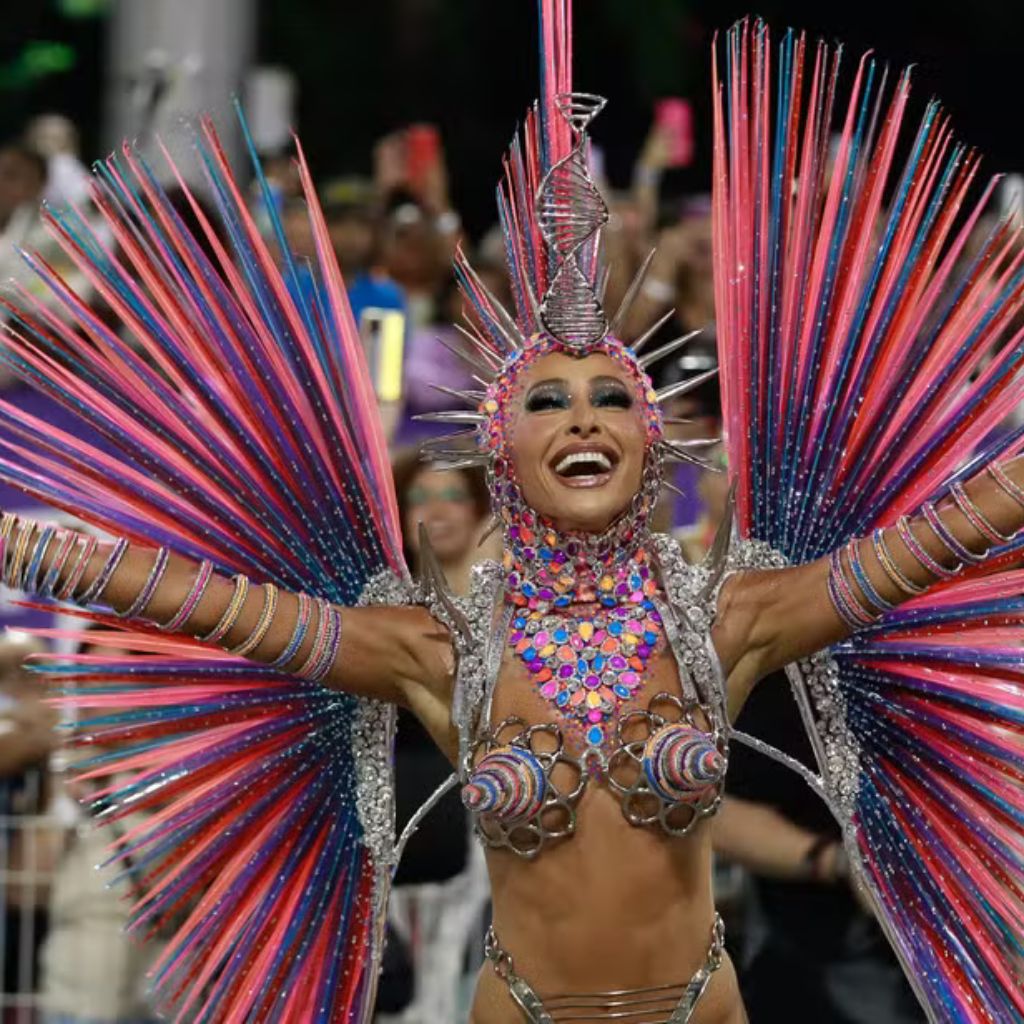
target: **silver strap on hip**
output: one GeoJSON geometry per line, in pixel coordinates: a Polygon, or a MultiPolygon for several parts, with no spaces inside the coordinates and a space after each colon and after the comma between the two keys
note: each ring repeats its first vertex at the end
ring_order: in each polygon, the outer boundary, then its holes
{"type": "Polygon", "coordinates": [[[580,1024],[584,1022],[625,1021],[642,1017],[648,1020],[653,1013],[663,1012],[667,1014],[662,1024],[688,1024],[697,1005],[715,971],[722,965],[724,947],[724,924],[716,913],[708,955],[688,983],[646,987],[581,995],[540,997],[525,979],[515,973],[513,957],[499,945],[493,927],[488,930],[485,943],[485,956],[491,962],[496,973],[506,984],[513,999],[523,1012],[527,1024],[580,1024]]]}

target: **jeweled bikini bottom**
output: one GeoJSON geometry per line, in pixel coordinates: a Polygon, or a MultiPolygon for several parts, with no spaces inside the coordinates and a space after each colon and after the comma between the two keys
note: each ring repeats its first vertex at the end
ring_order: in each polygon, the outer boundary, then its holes
{"type": "Polygon", "coordinates": [[[515,973],[512,957],[500,947],[493,929],[488,930],[484,953],[498,975],[507,985],[512,998],[523,1011],[525,1021],[534,1024],[596,1024],[612,1021],[635,1022],[645,1024],[687,1024],[691,1017],[713,974],[721,966],[724,943],[724,928],[721,918],[716,914],[709,950],[705,961],[689,981],[684,983],[588,994],[539,996],[527,981],[515,973]]]}

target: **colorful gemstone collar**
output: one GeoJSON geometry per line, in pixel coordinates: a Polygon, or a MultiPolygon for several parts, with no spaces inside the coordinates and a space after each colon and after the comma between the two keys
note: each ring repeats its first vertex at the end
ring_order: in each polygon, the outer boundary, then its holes
{"type": "Polygon", "coordinates": [[[581,538],[563,536],[527,511],[520,522],[507,528],[504,561],[508,598],[516,607],[507,642],[526,667],[542,695],[567,720],[587,751],[600,752],[614,737],[614,724],[623,705],[632,700],[641,686],[649,662],[663,640],[662,622],[653,600],[659,588],[645,547],[618,546],[603,560],[595,559],[591,546],[581,538]]]}

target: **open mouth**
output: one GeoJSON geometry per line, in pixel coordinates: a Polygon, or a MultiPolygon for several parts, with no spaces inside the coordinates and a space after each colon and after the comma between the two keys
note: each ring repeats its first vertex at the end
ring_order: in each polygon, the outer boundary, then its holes
{"type": "Polygon", "coordinates": [[[614,472],[619,460],[618,455],[609,448],[602,446],[590,446],[564,449],[555,456],[551,463],[551,467],[556,476],[567,486],[582,487],[599,486],[608,481],[614,472]]]}

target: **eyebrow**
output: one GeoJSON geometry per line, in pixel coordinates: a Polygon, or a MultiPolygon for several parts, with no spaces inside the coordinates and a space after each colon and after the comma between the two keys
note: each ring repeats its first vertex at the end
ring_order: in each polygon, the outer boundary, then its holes
{"type": "Polygon", "coordinates": [[[562,386],[568,389],[568,381],[563,378],[549,378],[533,383],[527,391],[530,393],[539,388],[547,386],[562,386]]]}
{"type": "Polygon", "coordinates": [[[590,379],[590,385],[608,383],[612,383],[620,385],[624,388],[628,389],[628,383],[619,377],[610,375],[601,375],[590,379]]]}

